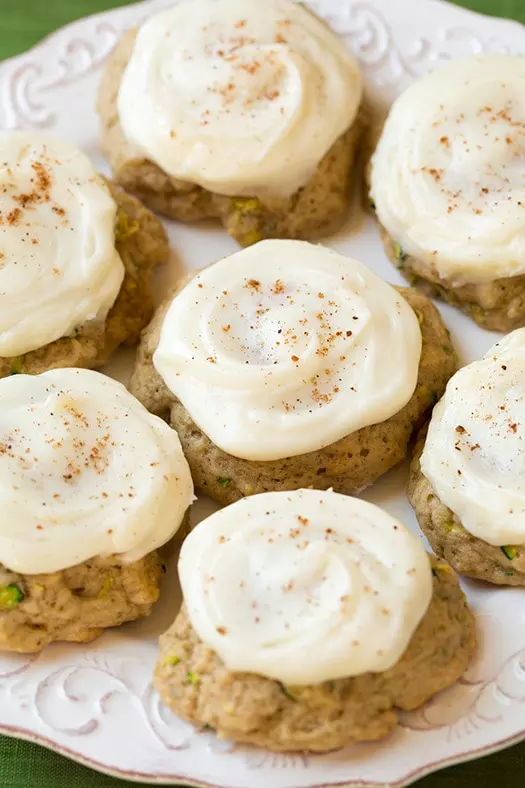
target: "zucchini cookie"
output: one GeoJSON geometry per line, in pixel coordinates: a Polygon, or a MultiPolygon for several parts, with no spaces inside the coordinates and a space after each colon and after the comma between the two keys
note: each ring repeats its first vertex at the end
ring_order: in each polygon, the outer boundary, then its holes
{"type": "Polygon", "coordinates": [[[190,472],[175,432],[160,419],[153,416],[118,383],[94,371],[69,368],[49,371],[40,375],[20,375],[0,380],[0,639],[0,651],[36,652],[55,640],[86,642],[98,637],[105,629],[148,615],[158,597],[162,566],[158,549],[169,542],[184,523],[186,512],[194,497],[190,472]]]}
{"type": "Polygon", "coordinates": [[[353,55],[325,23],[300,4],[283,0],[194,0],[190,14],[183,3],[153,16],[138,29],[127,32],[111,56],[101,84],[98,106],[101,122],[101,147],[110,164],[116,181],[155,211],[184,222],[216,217],[243,247],[267,237],[314,238],[335,231],[348,213],[349,192],[359,140],[365,124],[361,105],[363,89],[361,75],[353,55]]]}
{"type": "Polygon", "coordinates": [[[392,288],[364,265],[320,246],[292,240],[266,240],[220,261],[199,273],[162,308],[143,335],[129,389],[151,411],[169,420],[179,434],[197,488],[224,504],[255,493],[311,487],[354,493],[374,482],[379,476],[404,459],[413,430],[420,425],[456,368],[456,357],[438,312],[426,297],[413,290],[392,288]]]}
{"type": "Polygon", "coordinates": [[[439,297],[462,310],[484,328],[506,332],[525,325],[525,185],[522,162],[525,154],[525,57],[491,54],[454,60],[415,83],[394,102],[371,162],[370,173],[370,198],[378,220],[387,255],[413,285],[418,283],[427,294],[439,297]]]}
{"type": "Polygon", "coordinates": [[[0,378],[19,373],[37,374],[58,367],[101,367],[120,344],[134,344],[153,313],[150,280],[153,267],[167,260],[169,248],[166,234],[158,219],[136,199],[98,175],[85,155],[70,144],[35,133],[0,132],[0,350],[0,378]]]}
{"type": "Polygon", "coordinates": [[[196,527],[183,544],[178,565],[185,604],[172,626],[162,637],[154,683],[164,703],[177,715],[195,724],[213,728],[220,737],[277,750],[325,751],[386,736],[397,724],[397,709],[414,710],[443,688],[452,685],[464,672],[475,649],[474,621],[455,576],[447,564],[430,558],[419,541],[399,522],[374,505],[329,491],[300,490],[289,493],[268,493],[244,499],[212,515],[196,527]]]}
{"type": "Polygon", "coordinates": [[[427,433],[420,436],[411,468],[408,494],[421,527],[437,555],[445,558],[460,573],[496,584],[525,586],[525,449],[523,443],[525,425],[525,329],[519,329],[505,337],[488,352],[486,356],[462,369],[450,380],[443,398],[435,407],[427,433]]]}

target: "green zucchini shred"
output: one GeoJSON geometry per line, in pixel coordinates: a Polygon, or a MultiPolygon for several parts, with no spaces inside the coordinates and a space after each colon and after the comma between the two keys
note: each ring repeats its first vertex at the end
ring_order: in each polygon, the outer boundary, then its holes
{"type": "Polygon", "coordinates": [[[25,596],[21,588],[15,584],[10,584],[0,588],[0,609],[12,609],[20,604],[23,600],[25,596]]]}
{"type": "Polygon", "coordinates": [[[484,316],[484,311],[479,305],[475,304],[467,304],[467,310],[471,315],[475,319],[482,319],[484,316]]]}
{"type": "Polygon", "coordinates": [[[162,664],[165,665],[176,665],[180,662],[180,658],[177,656],[169,656],[164,660],[162,664]]]}
{"type": "Polygon", "coordinates": [[[501,551],[504,553],[508,560],[513,560],[519,552],[519,547],[510,545],[506,545],[501,547],[501,551]]]}
{"type": "Polygon", "coordinates": [[[219,485],[220,485],[225,488],[228,487],[232,480],[231,478],[223,477],[225,478],[219,477],[218,480],[219,485]]]}
{"type": "Polygon", "coordinates": [[[246,247],[254,244],[258,242],[263,238],[260,232],[256,230],[252,230],[244,234],[242,238],[242,244],[246,247]]]}
{"type": "Polygon", "coordinates": [[[447,532],[461,533],[465,531],[464,530],[461,525],[459,525],[452,517],[446,521],[445,525],[447,532]]]}
{"type": "Polygon", "coordinates": [[[400,244],[396,242],[395,244],[394,242],[394,252],[396,259],[400,261],[401,263],[405,260],[407,256],[405,252],[403,250],[400,244]]]}
{"type": "Polygon", "coordinates": [[[188,682],[194,686],[197,686],[199,682],[199,678],[196,674],[192,672],[188,672],[187,674],[187,678],[188,682]]]}
{"type": "Polygon", "coordinates": [[[235,209],[243,213],[252,213],[257,211],[262,208],[262,204],[260,200],[256,198],[251,198],[245,199],[239,198],[233,200],[233,204],[235,209]]]}
{"type": "Polygon", "coordinates": [[[128,215],[123,211],[119,209],[117,213],[117,218],[115,228],[115,238],[117,242],[122,242],[134,234],[139,230],[140,226],[139,222],[135,220],[130,221],[128,215]]]}
{"type": "Polygon", "coordinates": [[[98,594],[98,599],[102,599],[107,597],[111,589],[115,583],[115,578],[110,575],[105,577],[104,582],[98,594]]]}
{"type": "Polygon", "coordinates": [[[12,375],[23,374],[24,368],[22,361],[18,359],[14,359],[10,364],[9,370],[9,374],[12,375]]]}
{"type": "Polygon", "coordinates": [[[419,325],[422,326],[424,322],[424,318],[422,312],[416,309],[413,309],[414,312],[417,318],[419,325]]]}

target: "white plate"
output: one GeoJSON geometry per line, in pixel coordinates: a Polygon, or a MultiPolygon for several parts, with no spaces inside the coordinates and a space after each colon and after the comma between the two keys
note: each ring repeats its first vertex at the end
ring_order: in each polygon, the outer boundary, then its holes
{"type": "MultiPolygon", "coordinates": [[[[57,645],[35,658],[0,655],[0,731],[12,736],[30,739],[102,771],[139,781],[244,788],[329,788],[335,786],[402,786],[435,769],[489,752],[525,738],[525,623],[524,590],[494,589],[469,581],[464,585],[478,621],[480,645],[478,658],[462,681],[416,713],[403,714],[399,727],[382,743],[356,746],[326,755],[276,755],[219,741],[209,732],[200,733],[162,708],[150,684],[158,635],[171,623],[179,602],[175,566],[171,565],[159,604],[151,618],[108,633],[90,646],[57,645]]],[[[308,4],[331,23],[358,57],[375,100],[389,101],[413,79],[445,59],[472,52],[505,51],[525,53],[525,27],[476,15],[438,0],[314,0],[308,4]]],[[[103,166],[97,147],[97,123],[94,107],[96,87],[105,58],[123,30],[174,0],[154,0],[82,20],[52,35],[31,52],[0,65],[0,126],[45,130],[79,144],[103,166]]],[[[197,268],[237,249],[236,244],[214,225],[185,227],[171,223],[169,229],[175,255],[170,269],[158,281],[159,294],[182,267],[197,268]]],[[[359,258],[391,282],[400,283],[399,275],[386,260],[372,221],[367,219],[358,230],[346,229],[328,241],[332,247],[359,258]]],[[[405,521],[419,533],[404,493],[406,467],[390,472],[364,496],[405,521]]],[[[440,306],[464,363],[480,356],[495,339],[449,307],[440,306]]],[[[132,355],[124,352],[112,367],[112,373],[125,378],[132,355]]],[[[211,511],[214,505],[204,500],[197,505],[199,518],[211,511]]]]}

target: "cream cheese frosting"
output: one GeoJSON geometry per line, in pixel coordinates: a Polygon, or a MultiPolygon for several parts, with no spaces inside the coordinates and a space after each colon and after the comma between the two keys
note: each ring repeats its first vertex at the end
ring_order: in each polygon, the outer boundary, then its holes
{"type": "Polygon", "coordinates": [[[380,222],[404,252],[423,261],[450,285],[489,282],[497,278],[514,276],[525,272],[525,57],[491,54],[455,60],[413,84],[394,103],[372,160],[371,175],[371,195],[380,222]]]}
{"type": "Polygon", "coordinates": [[[176,533],[193,498],[192,479],[177,434],[160,419],[152,415],[119,383],[97,372],[80,369],[56,369],[37,376],[18,375],[0,379],[0,563],[12,571],[28,574],[47,573],[69,568],[98,555],[119,554],[123,562],[137,560],[168,541],[176,533]]]}
{"type": "Polygon", "coordinates": [[[449,382],[444,396],[434,409],[421,461],[421,469],[441,501],[455,513],[466,530],[479,539],[496,546],[525,544],[525,328],[511,333],[490,349],[485,357],[459,370],[449,382]]]}
{"type": "Polygon", "coordinates": [[[115,248],[115,222],[117,207],[106,186],[86,156],[74,146],[36,133],[20,132],[2,132],[0,140],[0,357],[13,357],[41,347],[71,333],[89,320],[104,320],[116,299],[124,277],[124,266],[115,248]]]}
{"type": "Polygon", "coordinates": [[[153,363],[170,390],[179,399],[197,424],[222,451],[247,460],[274,460],[320,449],[363,427],[386,420],[408,403],[416,387],[422,341],[418,319],[403,297],[364,265],[326,248],[298,241],[268,239],[241,251],[201,271],[173,300],[165,317],[153,363]]]}
{"type": "Polygon", "coordinates": [[[300,490],[255,495],[230,505],[201,522],[184,541],[179,562],[179,574],[189,618],[200,639],[217,653],[229,670],[255,673],[293,685],[314,684],[329,680],[388,670],[400,660],[428,607],[433,592],[430,562],[422,544],[400,522],[370,503],[329,491],[300,490]]]}
{"type": "Polygon", "coordinates": [[[125,137],[168,174],[224,195],[289,195],[305,184],[313,174],[322,157],[355,120],[361,99],[362,82],[356,61],[342,41],[324,23],[301,5],[287,0],[194,0],[189,7],[185,2],[152,17],[141,26],[118,92],[118,114],[125,137]]]}

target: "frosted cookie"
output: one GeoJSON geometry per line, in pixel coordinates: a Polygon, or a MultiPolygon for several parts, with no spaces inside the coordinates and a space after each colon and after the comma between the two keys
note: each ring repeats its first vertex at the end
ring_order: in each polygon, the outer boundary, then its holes
{"type": "Polygon", "coordinates": [[[421,526],[435,552],[446,559],[460,573],[498,584],[525,585],[525,448],[523,442],[525,425],[525,329],[518,329],[493,347],[484,358],[463,368],[450,380],[443,398],[435,407],[426,438],[422,433],[412,464],[408,493],[421,526]]]}
{"type": "Polygon", "coordinates": [[[168,244],[166,234],[157,218],[138,201],[97,174],[87,157],[72,145],[35,133],[3,131],[0,135],[0,377],[21,372],[35,374],[57,367],[101,367],[119,345],[135,343],[153,311],[150,283],[152,268],[168,258],[168,244]]]}
{"type": "Polygon", "coordinates": [[[329,491],[300,490],[289,493],[269,493],[244,499],[207,518],[192,531],[183,545],[178,565],[185,604],[171,628],[162,636],[154,683],[163,701],[176,714],[197,725],[213,728],[220,737],[277,750],[327,751],[387,735],[397,723],[397,709],[414,710],[440,690],[453,684],[465,670],[475,647],[474,621],[451,567],[429,558],[420,542],[402,524],[377,507],[363,501],[329,491]]]}
{"type": "Polygon", "coordinates": [[[195,0],[190,9],[183,3],[150,17],[138,30],[127,32],[111,56],[100,88],[101,145],[117,181],[155,211],[184,222],[216,216],[243,247],[266,237],[314,238],[330,233],[341,225],[348,211],[348,194],[358,142],[363,128],[362,81],[356,61],[341,39],[308,9],[289,0],[195,0]]]}
{"type": "Polygon", "coordinates": [[[371,163],[370,176],[370,196],[376,213],[387,254],[410,282],[462,309],[484,328],[506,331],[525,325],[525,182],[523,172],[525,149],[525,57],[491,54],[453,61],[415,83],[394,103],[371,163]]]}
{"type": "Polygon", "coordinates": [[[136,401],[121,384],[94,371],[78,369],[57,369],[37,376],[20,375],[0,380],[0,641],[0,650],[34,652],[57,640],[88,642],[108,628],[149,614],[158,596],[162,565],[157,549],[168,543],[181,526],[194,495],[191,475],[175,432],[136,401]]]}
{"type": "Polygon", "coordinates": [[[310,487],[353,493],[365,487],[405,457],[410,436],[441,393],[456,368],[456,357],[439,314],[427,298],[410,289],[395,290],[362,264],[319,246],[291,240],[266,240],[222,260],[199,273],[161,309],[143,335],[131,383],[131,391],[150,411],[169,419],[179,435],[197,487],[224,504],[254,493],[310,487]]]}

